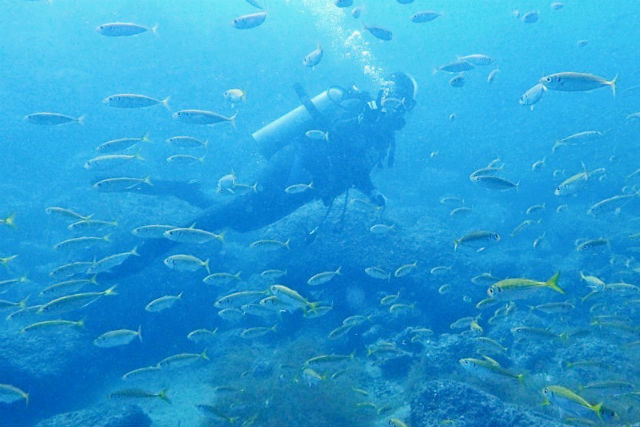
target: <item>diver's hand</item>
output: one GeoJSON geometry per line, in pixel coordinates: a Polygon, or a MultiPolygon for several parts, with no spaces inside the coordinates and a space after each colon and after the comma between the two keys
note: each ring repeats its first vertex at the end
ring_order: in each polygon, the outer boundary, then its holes
{"type": "Polygon", "coordinates": [[[380,192],[378,190],[374,189],[370,194],[369,196],[370,202],[376,205],[376,206],[384,208],[386,205],[387,198],[380,192]]]}

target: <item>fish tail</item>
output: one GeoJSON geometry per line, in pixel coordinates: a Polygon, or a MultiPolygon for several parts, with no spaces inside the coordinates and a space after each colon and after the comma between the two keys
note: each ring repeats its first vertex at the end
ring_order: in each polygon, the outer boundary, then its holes
{"type": "Polygon", "coordinates": [[[137,330],[137,335],[140,342],[142,342],[143,341],[141,333],[141,326],[140,324],[137,330]]]}
{"type": "Polygon", "coordinates": [[[167,389],[163,389],[158,393],[158,397],[164,401],[170,404],[171,404],[171,400],[168,397],[166,393],[167,393],[167,389]]]}
{"type": "Polygon", "coordinates": [[[614,78],[610,81],[606,83],[611,87],[611,88],[613,96],[615,97],[616,93],[616,85],[618,77],[617,73],[614,78]]]}
{"type": "Polygon", "coordinates": [[[458,246],[459,246],[460,242],[460,240],[456,239],[454,241],[454,251],[456,251],[458,246]]]}
{"type": "Polygon", "coordinates": [[[560,274],[560,272],[556,272],[544,285],[548,287],[559,293],[564,294],[566,293],[562,288],[557,285],[557,282],[559,278],[560,274]]]}
{"type": "Polygon", "coordinates": [[[17,226],[15,222],[16,212],[12,212],[7,218],[5,218],[3,222],[7,225],[15,229],[17,228],[17,226]]]}
{"type": "Polygon", "coordinates": [[[591,408],[596,414],[601,421],[602,421],[602,416],[601,412],[603,404],[602,403],[602,402],[591,406],[591,408]]]}
{"type": "Polygon", "coordinates": [[[30,295],[28,295],[28,296],[19,302],[18,305],[21,309],[22,308],[26,307],[26,304],[28,300],[30,297],[30,295]]]}
{"type": "Polygon", "coordinates": [[[141,140],[144,142],[151,142],[150,137],[150,136],[149,132],[147,132],[142,136],[141,140]]]}
{"type": "Polygon", "coordinates": [[[205,268],[208,274],[211,274],[210,270],[210,266],[209,265],[210,259],[206,259],[203,263],[203,265],[205,268]]]}
{"type": "Polygon", "coordinates": [[[516,374],[516,378],[521,385],[524,385],[525,383],[525,374],[521,373],[517,375],[516,374]]]}
{"type": "Polygon", "coordinates": [[[170,96],[168,96],[162,100],[161,103],[165,109],[166,108],[169,113],[171,110],[169,104],[170,96]]]}
{"type": "Polygon", "coordinates": [[[81,125],[84,125],[84,121],[86,117],[86,115],[81,115],[81,116],[77,118],[77,122],[81,125]]]}
{"type": "Polygon", "coordinates": [[[236,112],[228,119],[231,123],[234,129],[237,129],[236,122],[235,120],[238,114],[238,112],[236,112]]]}
{"type": "Polygon", "coordinates": [[[207,354],[206,351],[207,351],[206,347],[200,355],[201,357],[202,358],[207,361],[211,360],[210,359],[207,354]]]}
{"type": "Polygon", "coordinates": [[[151,31],[154,35],[158,36],[158,25],[157,23],[153,25],[150,30],[151,30],[151,31]]]}
{"type": "Polygon", "coordinates": [[[113,286],[106,290],[104,293],[105,296],[110,295],[118,295],[115,289],[117,286],[118,285],[113,285],[113,286]]]}

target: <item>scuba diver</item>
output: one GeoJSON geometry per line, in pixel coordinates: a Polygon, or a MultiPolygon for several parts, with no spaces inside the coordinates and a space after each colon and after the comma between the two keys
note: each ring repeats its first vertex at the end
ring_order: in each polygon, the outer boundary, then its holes
{"type": "MultiPolygon", "coordinates": [[[[310,99],[299,85],[294,86],[302,105],[252,134],[260,152],[268,161],[256,180],[260,186],[223,204],[216,204],[195,185],[168,181],[153,181],[153,186],[138,186],[127,191],[144,194],[172,195],[204,210],[201,215],[189,222],[204,230],[220,230],[227,227],[239,232],[244,232],[259,229],[284,217],[311,201],[320,199],[328,208],[326,217],[335,198],[353,188],[365,194],[374,205],[384,208],[387,199],[371,184],[370,173],[375,166],[382,167],[384,159],[390,168],[394,162],[395,132],[405,126],[404,115],[415,106],[417,85],[411,76],[400,72],[387,77],[375,100],[355,86],[349,89],[333,87],[310,99]],[[291,190],[301,186],[301,191],[291,190]]],[[[170,250],[177,243],[167,239],[148,240],[138,248],[139,256],[128,257],[125,262],[104,274],[115,277],[137,273],[156,258],[170,250]]]]}

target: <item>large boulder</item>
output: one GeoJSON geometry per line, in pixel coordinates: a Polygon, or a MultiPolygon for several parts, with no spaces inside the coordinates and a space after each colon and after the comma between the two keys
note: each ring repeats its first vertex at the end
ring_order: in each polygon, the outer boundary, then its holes
{"type": "Polygon", "coordinates": [[[410,425],[441,425],[445,419],[450,425],[461,426],[521,427],[536,426],[565,426],[561,422],[530,411],[512,404],[506,404],[496,397],[465,383],[446,380],[428,381],[415,396],[411,403],[410,425]]]}

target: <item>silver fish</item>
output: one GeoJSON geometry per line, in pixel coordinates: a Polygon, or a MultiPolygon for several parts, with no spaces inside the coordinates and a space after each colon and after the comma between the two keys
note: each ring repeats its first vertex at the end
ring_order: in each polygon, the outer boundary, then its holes
{"type": "Polygon", "coordinates": [[[512,189],[517,189],[520,183],[514,183],[512,182],[497,176],[485,175],[481,175],[479,176],[475,176],[472,181],[480,184],[486,187],[486,188],[504,191],[512,189]]]}
{"type": "Polygon", "coordinates": [[[137,337],[142,343],[141,329],[140,325],[137,331],[125,329],[113,330],[105,333],[96,338],[93,342],[96,346],[104,348],[109,348],[128,344],[137,337]]]}
{"type": "Polygon", "coordinates": [[[182,110],[174,113],[172,117],[185,123],[205,125],[211,125],[227,121],[233,123],[238,113],[235,113],[232,117],[227,117],[211,111],[194,109],[188,109],[186,110],[182,110]]]}
{"type": "Polygon", "coordinates": [[[130,137],[120,138],[112,140],[107,141],[96,147],[96,151],[106,153],[110,153],[122,150],[129,148],[138,143],[143,142],[150,142],[149,135],[147,132],[142,138],[130,137]]]}
{"type": "Polygon", "coordinates": [[[77,118],[62,114],[58,113],[44,112],[39,112],[30,114],[24,117],[25,120],[33,124],[48,126],[53,126],[76,122],[83,125],[85,116],[83,115],[77,118]]]}
{"type": "Polygon", "coordinates": [[[522,105],[529,106],[532,111],[535,105],[542,97],[547,89],[543,84],[539,83],[529,89],[523,94],[521,96],[519,100],[519,104],[522,105]]]}
{"type": "Polygon", "coordinates": [[[457,73],[474,69],[474,67],[471,63],[464,61],[457,61],[452,63],[446,64],[439,67],[438,70],[447,72],[452,73],[457,73]]]}
{"type": "Polygon", "coordinates": [[[305,56],[303,60],[303,64],[308,67],[315,67],[321,60],[323,56],[323,50],[320,44],[318,44],[317,48],[305,56]]]}
{"type": "Polygon", "coordinates": [[[93,187],[99,191],[104,192],[122,192],[126,191],[131,190],[144,184],[145,185],[152,186],[153,185],[148,177],[144,178],[118,177],[114,178],[110,178],[104,179],[93,184],[93,187]]]}
{"type": "Polygon", "coordinates": [[[424,23],[432,21],[441,16],[441,13],[436,11],[430,10],[424,10],[426,11],[421,11],[414,14],[410,17],[410,21],[414,23],[424,23]]]}
{"type": "Polygon", "coordinates": [[[145,108],[160,104],[169,110],[168,104],[170,97],[166,97],[165,99],[161,100],[139,94],[116,94],[107,97],[102,102],[109,107],[130,109],[135,108],[145,108]]]}
{"type": "Polygon", "coordinates": [[[593,74],[574,72],[560,72],[543,77],[540,79],[540,83],[544,84],[548,89],[560,91],[590,91],[601,87],[608,86],[610,87],[614,96],[615,96],[616,83],[618,76],[616,75],[613,79],[608,81],[601,77],[593,74]]]}
{"type": "Polygon", "coordinates": [[[150,28],[145,27],[134,23],[116,22],[111,23],[107,23],[97,26],[96,30],[99,34],[110,37],[114,37],[131,36],[143,33],[148,31],[152,31],[155,35],[157,32],[157,24],[150,28]]]}
{"type": "Polygon", "coordinates": [[[166,142],[175,146],[183,148],[195,148],[202,147],[206,148],[208,144],[208,141],[203,141],[194,137],[188,136],[173,136],[175,137],[167,138],[166,142]]]}
{"type": "Polygon", "coordinates": [[[370,33],[375,37],[379,39],[384,41],[388,41],[392,40],[393,35],[391,31],[385,28],[376,26],[368,26],[364,25],[364,29],[370,33]]]}
{"type": "Polygon", "coordinates": [[[534,23],[538,21],[539,17],[539,12],[537,11],[529,11],[522,15],[520,19],[524,23],[534,23]]]}
{"type": "Polygon", "coordinates": [[[235,18],[232,22],[232,26],[238,29],[250,29],[259,26],[266,20],[267,14],[265,11],[251,14],[245,15],[235,18]]]}
{"type": "Polygon", "coordinates": [[[468,54],[470,55],[461,56],[457,57],[458,61],[464,61],[472,64],[476,66],[486,66],[490,65],[494,62],[493,58],[487,55],[483,54],[468,54]]]}
{"type": "Polygon", "coordinates": [[[450,86],[455,88],[459,88],[464,86],[465,82],[464,76],[461,74],[454,77],[449,80],[449,84],[450,86]]]}

